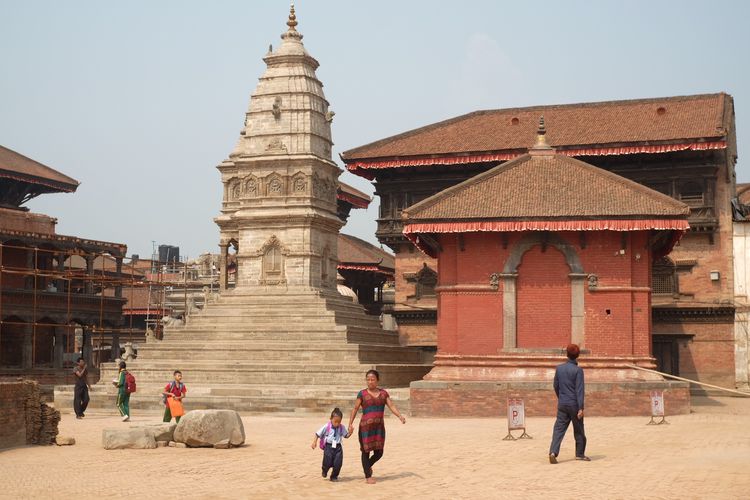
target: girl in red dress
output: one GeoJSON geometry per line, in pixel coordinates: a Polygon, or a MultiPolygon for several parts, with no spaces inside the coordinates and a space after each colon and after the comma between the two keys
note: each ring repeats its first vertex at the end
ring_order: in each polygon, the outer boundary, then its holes
{"type": "Polygon", "coordinates": [[[376,482],[372,475],[372,466],[382,457],[385,440],[384,413],[384,407],[387,405],[393,414],[401,420],[402,424],[406,424],[406,419],[399,413],[386,390],[378,387],[379,373],[375,370],[369,370],[366,374],[367,388],[360,391],[357,395],[355,406],[351,414],[348,429],[350,436],[353,431],[353,423],[361,406],[363,413],[360,421],[358,434],[360,445],[362,464],[367,484],[372,484],[376,482]]]}

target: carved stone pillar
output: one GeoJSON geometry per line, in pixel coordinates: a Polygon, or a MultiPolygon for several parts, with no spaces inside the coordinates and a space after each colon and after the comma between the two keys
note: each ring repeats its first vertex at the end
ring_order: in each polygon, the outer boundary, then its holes
{"type": "Polygon", "coordinates": [[[516,289],[516,285],[518,274],[514,273],[506,274],[504,273],[499,275],[503,281],[503,350],[507,351],[517,348],[517,312],[516,289]]]}
{"type": "Polygon", "coordinates": [[[85,255],[86,267],[85,294],[93,294],[94,290],[94,284],[92,280],[94,268],[94,261],[95,257],[92,255],[85,255]]]}
{"type": "Polygon", "coordinates": [[[219,261],[220,273],[219,284],[221,293],[227,289],[228,277],[228,250],[229,244],[223,244],[219,244],[220,250],[220,257],[219,261]]]}

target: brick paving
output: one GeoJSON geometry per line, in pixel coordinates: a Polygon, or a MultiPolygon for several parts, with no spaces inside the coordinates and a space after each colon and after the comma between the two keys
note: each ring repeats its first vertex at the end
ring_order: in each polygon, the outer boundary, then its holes
{"type": "MultiPolygon", "coordinates": [[[[356,440],[345,441],[344,469],[337,485],[320,479],[320,450],[309,449],[313,431],[325,421],[323,417],[244,416],[248,446],[231,450],[161,448],[154,450],[105,451],[101,447],[101,429],[125,425],[114,415],[92,414],[80,422],[70,415],[64,415],[60,434],[75,436],[77,444],[71,447],[24,447],[0,452],[1,498],[143,498],[166,495],[181,498],[547,498],[746,498],[750,487],[750,399],[720,398],[695,400],[694,414],[669,417],[670,426],[646,426],[647,417],[588,418],[586,422],[591,463],[574,462],[572,434],[565,438],[558,466],[549,465],[546,457],[553,422],[552,418],[529,418],[528,429],[534,440],[505,442],[505,419],[411,419],[403,426],[391,417],[387,423],[388,435],[385,457],[375,467],[376,486],[363,484],[356,440]]],[[[134,414],[134,422],[159,421],[157,414],[134,414]]]]}

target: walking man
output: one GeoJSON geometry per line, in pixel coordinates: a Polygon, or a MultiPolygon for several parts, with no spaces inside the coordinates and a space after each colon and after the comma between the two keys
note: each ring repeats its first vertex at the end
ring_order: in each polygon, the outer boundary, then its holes
{"type": "Polygon", "coordinates": [[[83,357],[79,357],[74,370],[74,374],[76,378],[74,390],[74,410],[77,419],[81,419],[85,416],[85,412],[90,400],[89,395],[89,386],[87,378],[88,375],[87,366],[83,357]]]}
{"type": "Polygon", "coordinates": [[[586,440],[584,429],[584,379],[583,370],[578,366],[577,359],[580,353],[580,347],[575,344],[569,344],[566,349],[568,361],[557,366],[553,384],[558,400],[557,418],[553,430],[553,435],[549,453],[549,462],[556,465],[562,441],[569,425],[572,421],[576,450],[576,460],[591,461],[585,454],[586,440]]]}

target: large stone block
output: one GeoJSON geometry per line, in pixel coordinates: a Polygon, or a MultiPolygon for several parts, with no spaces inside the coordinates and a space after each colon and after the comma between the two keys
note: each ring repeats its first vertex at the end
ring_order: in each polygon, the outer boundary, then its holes
{"type": "Polygon", "coordinates": [[[232,410],[193,410],[183,416],[174,433],[174,441],[193,447],[212,447],[224,440],[228,439],[231,446],[239,446],[245,443],[244,427],[239,414],[232,410]]]}
{"type": "Polygon", "coordinates": [[[175,429],[176,429],[177,425],[176,423],[161,423],[157,424],[151,424],[142,427],[151,432],[154,438],[158,442],[164,441],[167,442],[172,441],[175,429]]]}
{"type": "Polygon", "coordinates": [[[137,428],[117,429],[104,429],[102,435],[102,442],[104,449],[110,450],[117,449],[155,449],[157,446],[153,431],[144,427],[135,427],[137,428]]]}

